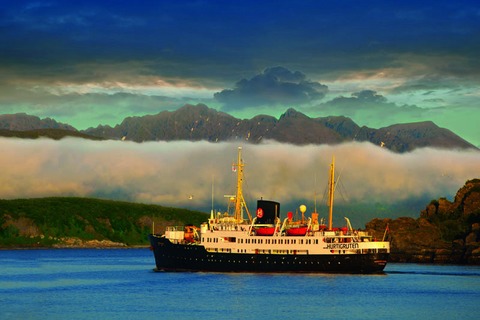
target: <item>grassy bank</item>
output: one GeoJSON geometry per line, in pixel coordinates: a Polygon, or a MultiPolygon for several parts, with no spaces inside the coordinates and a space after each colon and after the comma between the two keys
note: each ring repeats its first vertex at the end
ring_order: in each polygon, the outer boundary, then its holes
{"type": "Polygon", "coordinates": [[[131,245],[147,245],[147,235],[152,232],[152,226],[155,225],[155,232],[163,232],[167,225],[199,224],[207,219],[207,214],[197,211],[152,205],[86,198],[62,197],[48,198],[5,200],[0,200],[0,247],[11,247],[52,246],[60,243],[69,237],[84,241],[95,240],[104,240],[131,245]]]}

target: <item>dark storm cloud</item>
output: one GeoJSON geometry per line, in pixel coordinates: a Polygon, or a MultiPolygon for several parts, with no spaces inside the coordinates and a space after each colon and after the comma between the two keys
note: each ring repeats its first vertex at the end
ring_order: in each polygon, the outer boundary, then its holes
{"type": "MultiPolygon", "coordinates": [[[[480,28],[479,5],[473,1],[400,2],[396,3],[382,1],[365,3],[357,1],[346,1],[340,5],[336,2],[301,1],[294,4],[290,1],[152,1],[140,0],[135,2],[93,1],[50,1],[46,2],[10,1],[0,7],[0,67],[10,66],[27,77],[33,65],[36,74],[56,78],[69,75],[73,72],[83,72],[85,77],[95,79],[98,66],[125,63],[138,62],[138,74],[157,75],[198,79],[215,82],[234,81],[267,66],[282,65],[291,69],[307,71],[311,75],[340,74],[357,70],[375,70],[381,68],[402,66],[414,73],[418,71],[414,62],[419,61],[426,69],[449,74],[463,75],[467,72],[478,75],[479,66],[476,62],[480,52],[479,32],[480,28]],[[448,57],[448,62],[441,57],[448,57]]],[[[80,77],[75,81],[89,81],[80,77]]]]}
{"type": "Polygon", "coordinates": [[[9,67],[13,66],[26,76],[29,68],[34,67],[36,76],[60,78],[66,76],[74,78],[69,70],[79,72],[88,77],[84,79],[80,77],[74,80],[81,82],[96,78],[98,66],[113,65],[122,68],[119,64],[136,62],[137,73],[141,75],[159,75],[174,77],[186,77],[201,78],[207,75],[223,73],[221,65],[227,66],[241,55],[245,57],[250,30],[245,23],[247,18],[242,13],[242,5],[224,4],[226,11],[215,2],[198,3],[197,1],[151,1],[141,0],[134,3],[113,1],[93,1],[71,2],[51,1],[47,3],[12,2],[0,9],[0,26],[2,30],[0,46],[0,64],[7,62],[9,67]],[[241,46],[245,49],[241,51],[234,48],[241,46]]]}
{"type": "Polygon", "coordinates": [[[317,82],[308,80],[304,74],[298,71],[293,72],[283,67],[274,67],[265,69],[262,73],[257,75],[250,79],[243,79],[237,82],[234,89],[226,89],[213,95],[216,99],[223,104],[225,110],[240,109],[265,105],[276,105],[303,104],[322,99],[328,91],[328,87],[317,82]]]}

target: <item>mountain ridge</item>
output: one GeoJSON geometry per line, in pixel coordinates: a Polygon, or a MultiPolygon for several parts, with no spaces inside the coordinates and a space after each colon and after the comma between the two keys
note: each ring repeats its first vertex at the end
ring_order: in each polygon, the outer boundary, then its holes
{"type": "MultiPolygon", "coordinates": [[[[174,111],[164,111],[151,115],[126,117],[121,123],[114,126],[102,125],[79,131],[70,125],[57,122],[49,118],[42,119],[22,113],[11,115],[0,115],[0,129],[15,131],[37,130],[46,128],[66,131],[77,132],[96,139],[128,140],[137,142],[152,141],[177,141],[181,140],[218,142],[223,141],[236,141],[240,140],[255,144],[267,140],[271,140],[299,145],[314,144],[338,144],[350,141],[367,141],[399,153],[412,151],[417,148],[430,147],[456,149],[479,149],[451,131],[440,127],[431,121],[426,121],[393,125],[377,129],[357,125],[352,119],[344,116],[334,116],[311,118],[292,108],[288,109],[278,119],[272,116],[260,114],[248,119],[240,119],[202,104],[192,105],[188,104],[174,111]]],[[[10,136],[3,134],[0,130],[0,136],[10,136]]]]}
{"type": "Polygon", "coordinates": [[[24,131],[40,129],[62,129],[66,130],[77,131],[73,126],[59,122],[47,117],[42,119],[36,116],[29,115],[25,113],[17,113],[15,114],[6,114],[0,115],[0,129],[14,131],[24,131]]]}

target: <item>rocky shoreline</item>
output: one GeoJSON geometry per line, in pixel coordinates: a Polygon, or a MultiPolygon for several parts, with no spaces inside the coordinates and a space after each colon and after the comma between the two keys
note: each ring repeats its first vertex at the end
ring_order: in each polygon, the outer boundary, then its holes
{"type": "Polygon", "coordinates": [[[447,264],[465,264],[480,265],[480,179],[474,179],[467,182],[457,193],[453,203],[444,198],[432,201],[421,214],[418,219],[403,217],[395,219],[374,219],[367,224],[367,229],[378,238],[382,237],[388,225],[388,234],[391,245],[391,251],[390,262],[432,263],[447,264]]]}
{"type": "Polygon", "coordinates": [[[411,263],[417,263],[475,265],[480,265],[480,242],[476,239],[480,239],[480,224],[474,224],[470,233],[463,239],[457,239],[451,242],[442,240],[438,228],[424,218],[416,219],[404,217],[393,220],[391,219],[374,219],[367,225],[367,229],[373,233],[377,238],[382,236],[387,224],[389,230],[388,235],[391,245],[391,249],[390,262],[411,263]]]}
{"type": "Polygon", "coordinates": [[[74,237],[65,237],[58,240],[62,241],[52,246],[54,248],[124,248],[128,246],[124,243],[116,242],[109,240],[84,240],[74,237]]]}

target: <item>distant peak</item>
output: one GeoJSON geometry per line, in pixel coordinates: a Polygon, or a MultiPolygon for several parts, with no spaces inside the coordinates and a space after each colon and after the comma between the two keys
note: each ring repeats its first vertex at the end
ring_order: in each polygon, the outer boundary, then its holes
{"type": "Polygon", "coordinates": [[[298,118],[303,117],[303,118],[307,117],[306,115],[302,113],[297,111],[293,108],[289,108],[285,113],[280,116],[280,119],[285,118],[298,118]]]}

